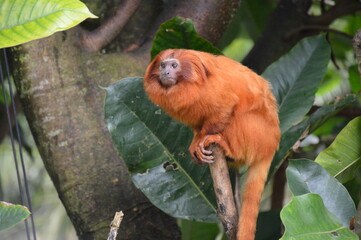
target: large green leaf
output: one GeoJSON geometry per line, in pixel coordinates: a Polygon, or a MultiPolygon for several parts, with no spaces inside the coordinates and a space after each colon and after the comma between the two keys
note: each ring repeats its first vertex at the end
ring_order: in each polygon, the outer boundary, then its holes
{"type": "Polygon", "coordinates": [[[300,138],[305,131],[310,132],[314,131],[318,127],[322,125],[325,121],[335,114],[340,110],[348,105],[348,104],[356,102],[358,98],[357,95],[350,95],[343,98],[339,99],[339,101],[325,105],[320,108],[315,112],[298,124],[292,127],[284,133],[283,132],[282,136],[279,149],[276,153],[270,168],[269,177],[271,177],[279,167],[282,164],[283,160],[288,153],[292,147],[300,138]]]}
{"type": "Polygon", "coordinates": [[[10,203],[2,202],[0,200],[0,231],[4,229],[8,228],[23,220],[27,218],[30,214],[29,210],[25,207],[20,205],[8,204],[10,203]]]}
{"type": "Polygon", "coordinates": [[[286,55],[279,60],[268,67],[262,75],[271,82],[274,94],[279,105],[279,116],[281,124],[281,130],[283,134],[286,131],[292,126],[301,120],[310,109],[314,101],[314,96],[327,68],[327,64],[330,58],[330,48],[324,36],[319,36],[307,38],[299,43],[286,55]]]}
{"type": "Polygon", "coordinates": [[[299,159],[301,160],[293,160],[289,162],[289,165],[286,171],[288,184],[290,189],[294,195],[302,195],[308,193],[315,193],[321,196],[326,208],[337,217],[345,227],[348,227],[352,218],[356,213],[356,209],[354,203],[345,187],[328,173],[323,167],[311,160],[299,159]]]}
{"type": "Polygon", "coordinates": [[[89,12],[88,8],[81,2],[77,0],[29,0],[25,1],[13,0],[0,0],[0,48],[9,47],[24,43],[33,40],[46,37],[56,32],[68,29],[78,24],[87,18],[95,18],[96,16],[89,12]]]}
{"type": "Polygon", "coordinates": [[[160,109],[149,101],[142,87],[142,78],[126,78],[106,88],[105,111],[105,118],[114,143],[129,168],[133,181],[151,201],[156,206],[172,216],[191,220],[213,222],[217,221],[215,198],[208,166],[200,167],[191,161],[187,149],[193,135],[189,128],[173,120],[160,109]]]}
{"type": "Polygon", "coordinates": [[[348,123],[346,127],[338,134],[334,142],[326,149],[320,153],[316,159],[316,163],[317,162],[327,170],[330,174],[338,179],[342,182],[346,182],[350,180],[354,177],[355,172],[361,165],[361,117],[357,117],[348,123]]]}
{"type": "Polygon", "coordinates": [[[292,201],[283,208],[281,212],[281,219],[285,226],[285,232],[281,240],[358,240],[357,236],[347,228],[343,226],[335,216],[326,209],[320,196],[316,194],[311,193],[304,195],[293,197],[292,201]]]}
{"type": "Polygon", "coordinates": [[[151,57],[152,59],[160,52],[166,49],[175,49],[179,48],[186,49],[192,49],[212,53],[218,55],[222,54],[220,50],[213,46],[210,42],[199,36],[195,30],[193,23],[190,19],[184,19],[180,17],[176,17],[162,24],[156,34],[153,43],[151,51],[151,57]]]}

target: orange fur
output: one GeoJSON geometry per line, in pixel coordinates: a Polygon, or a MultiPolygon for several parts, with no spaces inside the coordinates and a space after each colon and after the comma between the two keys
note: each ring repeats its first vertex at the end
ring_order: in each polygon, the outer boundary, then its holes
{"type": "Polygon", "coordinates": [[[213,161],[209,156],[210,152],[204,149],[211,144],[216,143],[222,147],[226,155],[234,160],[231,164],[237,167],[245,165],[249,166],[246,182],[244,188],[237,238],[239,240],[253,240],[255,231],[260,199],[267,176],[269,167],[280,140],[280,132],[276,101],[270,90],[270,86],[267,81],[243,65],[224,56],[215,56],[211,54],[192,50],[174,49],[168,49],[158,54],[148,67],[144,79],[144,88],[151,100],[160,106],[170,115],[176,119],[190,126],[194,131],[195,135],[189,148],[192,158],[198,163],[213,161]],[[180,64],[180,71],[176,72],[177,76],[176,84],[170,87],[164,87],[160,82],[160,64],[164,59],[177,59],[180,64]]]}

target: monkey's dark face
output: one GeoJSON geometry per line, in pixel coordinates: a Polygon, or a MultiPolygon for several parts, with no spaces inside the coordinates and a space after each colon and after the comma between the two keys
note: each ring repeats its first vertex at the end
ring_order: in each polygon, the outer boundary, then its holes
{"type": "Polygon", "coordinates": [[[176,84],[177,83],[178,73],[181,69],[181,66],[179,60],[174,58],[163,59],[159,64],[159,68],[160,74],[159,79],[161,84],[165,87],[170,87],[176,84]]]}

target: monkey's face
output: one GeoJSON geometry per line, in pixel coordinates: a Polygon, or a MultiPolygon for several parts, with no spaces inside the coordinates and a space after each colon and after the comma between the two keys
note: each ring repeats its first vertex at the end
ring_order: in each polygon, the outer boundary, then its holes
{"type": "Polygon", "coordinates": [[[178,72],[180,72],[181,68],[180,61],[179,63],[178,59],[173,58],[170,58],[160,61],[159,66],[159,73],[160,71],[159,77],[160,83],[165,87],[170,87],[176,84],[178,76],[178,72]]]}

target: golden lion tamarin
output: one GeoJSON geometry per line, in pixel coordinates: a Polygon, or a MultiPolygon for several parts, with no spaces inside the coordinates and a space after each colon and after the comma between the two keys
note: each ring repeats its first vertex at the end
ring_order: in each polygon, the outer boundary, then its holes
{"type": "Polygon", "coordinates": [[[213,143],[220,145],[231,165],[238,167],[248,165],[247,178],[242,196],[242,204],[238,227],[237,240],[253,240],[254,238],[260,200],[270,165],[280,140],[280,132],[276,101],[270,89],[270,83],[245,66],[224,56],[216,56],[208,53],[191,50],[177,49],[168,49],[158,54],[147,68],[144,80],[144,88],[149,97],[153,102],[161,107],[170,115],[176,119],[190,126],[194,132],[194,137],[189,148],[192,159],[199,164],[213,162],[212,152],[206,148],[213,143]]]}

